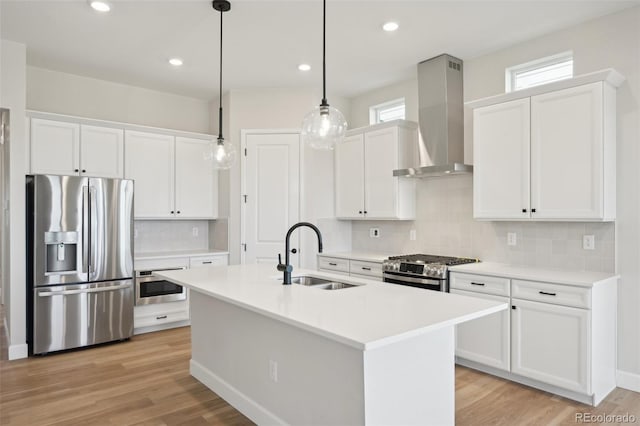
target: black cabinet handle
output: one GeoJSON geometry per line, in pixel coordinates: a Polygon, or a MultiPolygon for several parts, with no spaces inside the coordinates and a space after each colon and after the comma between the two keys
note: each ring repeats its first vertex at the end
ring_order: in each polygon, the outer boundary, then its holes
{"type": "Polygon", "coordinates": [[[471,282],[470,284],[472,285],[481,286],[485,286],[485,283],[471,282]]]}
{"type": "Polygon", "coordinates": [[[547,292],[543,291],[539,291],[539,294],[552,296],[556,296],[556,293],[547,292]]]}
{"type": "Polygon", "coordinates": [[[335,263],[329,262],[329,265],[333,266],[337,266],[337,263],[335,263]]]}
{"type": "Polygon", "coordinates": [[[77,172],[75,173],[79,172],[79,169],[74,169],[74,172],[77,172]]]}
{"type": "Polygon", "coordinates": [[[522,211],[522,213],[526,213],[527,211],[527,209],[523,208],[522,211]]]}
{"type": "Polygon", "coordinates": [[[296,254],[297,253],[297,249],[296,248],[292,248],[294,249],[291,249],[291,253],[296,254]]]}
{"type": "Polygon", "coordinates": [[[202,264],[212,264],[212,261],[203,261],[202,264]]]}
{"type": "Polygon", "coordinates": [[[84,169],[83,168],[82,173],[86,173],[86,169],[84,169]]]}
{"type": "Polygon", "coordinates": [[[371,268],[369,267],[362,267],[362,271],[363,270],[371,271],[371,268]]]}
{"type": "Polygon", "coordinates": [[[534,208],[530,210],[532,211],[530,212],[535,213],[536,211],[536,209],[534,208]]]}
{"type": "Polygon", "coordinates": [[[367,211],[365,209],[364,214],[367,214],[367,211]]]}
{"type": "Polygon", "coordinates": [[[511,308],[513,309],[511,310],[516,310],[516,306],[514,305],[513,304],[511,308]]]}
{"type": "Polygon", "coordinates": [[[167,315],[161,315],[163,316],[158,316],[155,318],[159,320],[162,319],[166,319],[167,317],[167,315]]]}
{"type": "Polygon", "coordinates": [[[182,212],[178,211],[177,210],[177,214],[180,214],[182,212]]]}
{"type": "Polygon", "coordinates": [[[360,211],[357,213],[361,214],[364,212],[360,211]]]}
{"type": "Polygon", "coordinates": [[[171,214],[174,214],[174,211],[170,211],[171,214]]]}

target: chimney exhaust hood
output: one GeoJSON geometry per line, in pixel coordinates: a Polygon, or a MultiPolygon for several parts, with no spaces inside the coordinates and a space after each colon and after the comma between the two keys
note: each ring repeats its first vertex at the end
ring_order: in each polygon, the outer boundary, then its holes
{"type": "Polygon", "coordinates": [[[463,105],[463,74],[462,60],[445,54],[418,63],[418,83],[419,121],[420,133],[418,151],[419,163],[415,167],[393,171],[393,176],[420,177],[446,176],[452,174],[467,174],[472,172],[473,166],[464,164],[464,128],[463,105]]]}

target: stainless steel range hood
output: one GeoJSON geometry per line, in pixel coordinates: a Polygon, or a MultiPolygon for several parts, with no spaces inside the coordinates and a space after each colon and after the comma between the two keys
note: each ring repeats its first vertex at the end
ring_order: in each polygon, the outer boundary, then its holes
{"type": "Polygon", "coordinates": [[[446,54],[418,63],[419,119],[420,134],[418,151],[419,155],[419,162],[415,167],[404,169],[394,170],[393,176],[424,177],[441,176],[453,174],[472,173],[473,166],[464,164],[463,72],[462,61],[446,54]]]}

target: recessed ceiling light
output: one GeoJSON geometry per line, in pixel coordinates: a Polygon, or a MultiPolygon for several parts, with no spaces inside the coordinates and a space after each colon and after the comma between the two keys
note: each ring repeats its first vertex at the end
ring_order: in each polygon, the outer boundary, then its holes
{"type": "Polygon", "coordinates": [[[91,0],[89,3],[91,7],[95,10],[99,12],[108,12],[112,9],[111,8],[110,4],[104,1],[95,0],[91,0]]]}
{"type": "Polygon", "coordinates": [[[311,68],[312,67],[308,64],[300,64],[298,67],[299,70],[302,71],[309,71],[311,68]]]}
{"type": "Polygon", "coordinates": [[[389,32],[396,31],[399,27],[399,25],[395,22],[388,22],[383,25],[383,30],[389,32]]]}
{"type": "Polygon", "coordinates": [[[174,66],[177,67],[182,66],[183,64],[183,60],[180,58],[176,58],[178,57],[169,59],[169,63],[174,66]]]}

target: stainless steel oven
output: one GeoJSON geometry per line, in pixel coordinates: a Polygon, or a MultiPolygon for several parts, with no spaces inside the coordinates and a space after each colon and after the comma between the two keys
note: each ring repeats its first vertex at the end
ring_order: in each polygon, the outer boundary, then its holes
{"type": "Polygon", "coordinates": [[[411,254],[413,255],[393,256],[383,261],[383,280],[388,283],[416,287],[425,289],[445,292],[449,292],[449,275],[448,266],[477,262],[477,259],[462,258],[419,254],[411,254]]]}
{"type": "Polygon", "coordinates": [[[155,272],[186,269],[185,267],[176,267],[172,268],[166,268],[150,270],[144,270],[136,271],[135,288],[136,286],[135,305],[145,305],[149,304],[162,303],[186,300],[187,296],[186,291],[184,287],[164,279],[156,276],[155,272]]]}

